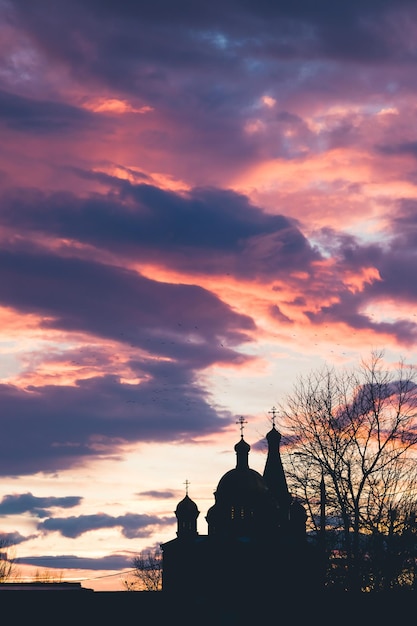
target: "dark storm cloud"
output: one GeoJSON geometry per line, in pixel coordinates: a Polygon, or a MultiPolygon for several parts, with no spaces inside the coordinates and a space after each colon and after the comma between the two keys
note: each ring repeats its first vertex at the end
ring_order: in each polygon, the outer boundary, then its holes
{"type": "MultiPolygon", "coordinates": [[[[198,382],[198,372],[215,363],[241,364],[249,358],[238,351],[256,329],[252,318],[237,313],[209,291],[193,285],[158,282],[111,264],[110,257],[122,265],[127,259],[157,265],[194,276],[198,274],[270,282],[277,278],[303,294],[292,302],[304,308],[311,322],[346,321],[352,327],[390,333],[405,341],[415,341],[415,326],[407,321],[375,321],[363,312],[368,304],[390,296],[414,304],[417,298],[413,208],[391,216],[392,240],[385,245],[368,245],[332,234],[322,248],[334,271],[325,276],[323,257],[291,219],[263,212],[234,191],[200,187],[183,194],[159,189],[148,174],[134,171],[138,185],[72,166],[72,172],[108,187],[108,192],[80,197],[73,193],[13,192],[0,202],[0,225],[6,226],[15,246],[3,239],[0,254],[0,305],[43,317],[43,330],[73,331],[111,340],[139,351],[128,365],[142,383],[128,386],[117,376],[99,376],[67,386],[0,387],[2,410],[2,449],[0,475],[58,471],[92,458],[121,453],[124,444],[145,441],[176,441],[221,430],[232,417],[212,409],[208,392],[198,382]],[[343,282],[344,275],[371,266],[377,268],[382,278],[354,293],[343,282]],[[47,252],[29,241],[45,241],[44,236],[64,239],[47,252]],[[309,297],[338,303],[309,312],[309,297]],[[80,243],[95,247],[87,261],[80,243]]],[[[123,141],[137,142],[138,166],[144,170],[139,154],[144,146],[162,156],[170,151],[172,162],[149,170],[172,173],[173,164],[182,163],[189,182],[227,161],[229,182],[231,167],[239,171],[245,159],[294,158],[357,142],[360,133],[354,113],[341,114],[317,134],[289,105],[294,94],[300,108],[318,101],[325,110],[334,102],[348,104],[365,93],[365,105],[376,96],[391,99],[390,82],[397,79],[394,64],[388,78],[385,60],[415,60],[415,44],[406,27],[415,20],[412,0],[344,2],[300,0],[203,2],[80,0],[9,1],[7,16],[18,34],[20,57],[13,49],[1,68],[6,87],[0,93],[0,116],[8,130],[50,136],[50,131],[63,135],[62,154],[69,166],[81,164],[67,155],[69,130],[86,129],[108,118],[53,100],[71,95],[78,102],[99,96],[127,99],[136,110],[145,104],[155,108],[150,116],[130,113],[117,119],[123,141]],[[245,132],[245,123],[260,116],[266,131],[253,134],[245,132]],[[262,95],[276,96],[278,104],[270,109],[259,104],[262,95]]],[[[387,142],[385,134],[378,149],[385,154],[416,154],[415,142],[387,142]]],[[[86,148],[86,160],[99,154],[101,135],[86,148]]],[[[268,311],[280,323],[291,323],[277,304],[268,311]]],[[[87,355],[68,353],[79,364],[86,364],[87,355]]],[[[97,355],[97,365],[108,365],[104,353],[97,355]]],[[[54,173],[62,174],[62,163],[53,163],[54,173]]]]}
{"type": "Polygon", "coordinates": [[[391,301],[414,308],[417,303],[417,285],[415,278],[417,271],[417,253],[416,249],[417,221],[414,209],[414,202],[406,200],[398,212],[391,215],[391,238],[383,243],[365,244],[353,236],[338,234],[330,230],[324,233],[324,238],[335,261],[333,276],[335,284],[329,283],[328,288],[338,295],[338,301],[330,305],[323,306],[316,312],[305,310],[305,314],[313,323],[344,322],[352,329],[369,329],[380,334],[389,334],[405,345],[413,345],[417,340],[417,315],[413,313],[413,319],[383,319],[376,313],[364,312],[368,306],[378,307],[378,302],[391,301]],[[346,271],[360,272],[363,268],[375,268],[378,272],[379,277],[364,284],[362,290],[353,290],[343,283],[343,276],[346,271]]]}
{"type": "Polygon", "coordinates": [[[417,215],[415,210],[416,202],[407,200],[399,204],[398,208],[385,218],[390,221],[387,230],[387,238],[385,242],[369,244],[364,243],[354,237],[333,233],[333,244],[330,248],[341,268],[349,268],[355,271],[368,267],[375,267],[378,271],[380,279],[373,281],[366,285],[363,291],[356,294],[350,292],[345,294],[343,303],[347,311],[351,310],[350,302],[357,302],[359,307],[363,307],[367,302],[376,301],[380,298],[390,298],[399,302],[412,303],[417,302],[417,284],[414,278],[417,270],[417,215]]]}
{"type": "Polygon", "coordinates": [[[150,515],[127,513],[124,515],[114,517],[103,513],[88,515],[74,516],[67,518],[49,518],[38,524],[38,530],[45,532],[58,532],[63,536],[70,538],[76,538],[86,532],[103,529],[114,528],[120,528],[122,533],[126,538],[131,539],[150,536],[156,526],[172,525],[176,519],[172,517],[159,517],[150,515]]]}
{"type": "Polygon", "coordinates": [[[84,131],[97,123],[93,115],[81,109],[63,103],[34,100],[0,90],[0,123],[12,129],[26,133],[38,133],[42,134],[55,132],[74,132],[77,128],[84,131]]]}
{"type": "Polygon", "coordinates": [[[116,570],[131,569],[133,555],[129,556],[116,554],[112,554],[101,558],[93,558],[81,557],[73,555],[37,556],[26,556],[19,557],[18,562],[23,564],[50,569],[51,568],[59,570],[66,569],[108,570],[116,570]]]}
{"type": "Polygon", "coordinates": [[[131,79],[138,67],[128,61],[134,58],[147,65],[149,79],[156,81],[161,78],[156,69],[159,63],[169,66],[204,66],[207,61],[216,57],[226,63],[237,56],[258,59],[268,55],[287,58],[299,58],[300,53],[315,57],[326,55],[352,59],[384,59],[390,54],[412,55],[405,42],[390,37],[401,19],[411,19],[413,12],[413,0],[381,1],[368,0],[337,3],[331,0],[322,0],[312,3],[308,0],[272,2],[253,0],[223,2],[216,0],[208,4],[202,0],[181,0],[174,5],[168,0],[145,1],[141,3],[91,0],[62,0],[28,4],[25,0],[14,0],[10,3],[16,11],[16,17],[33,36],[38,38],[45,49],[85,71],[87,66],[97,72],[101,70],[116,81],[116,67],[121,61],[126,69],[124,80],[131,79]],[[90,42],[90,46],[80,45],[84,40],[90,42]]]}
{"type": "Polygon", "coordinates": [[[117,377],[105,376],[81,381],[75,386],[40,386],[22,390],[11,385],[0,385],[0,399],[2,406],[2,417],[3,449],[0,458],[0,475],[27,474],[40,471],[52,472],[80,464],[89,457],[104,458],[109,455],[115,455],[123,449],[123,444],[136,441],[171,442],[186,440],[202,434],[219,431],[230,423],[233,416],[210,407],[208,394],[194,380],[191,374],[174,363],[164,363],[149,369],[147,379],[137,385],[121,384],[117,377]]]}
{"type": "MultiPolygon", "coordinates": [[[[41,328],[83,332],[120,343],[131,352],[141,349],[126,365],[141,380],[140,384],[123,384],[117,375],[110,375],[82,380],[71,386],[31,386],[24,390],[12,385],[0,385],[4,446],[0,461],[0,473],[8,475],[45,471],[52,472],[79,464],[86,458],[117,454],[125,443],[140,441],[176,441],[223,429],[232,417],[227,413],[211,408],[208,393],[197,381],[197,372],[214,363],[242,363],[250,359],[235,349],[249,339],[256,326],[251,318],[237,313],[210,292],[198,286],[157,282],[123,268],[46,252],[26,240],[21,244],[0,250],[0,303],[24,313],[35,313],[43,318],[41,328]]],[[[103,219],[106,226],[98,240],[110,245],[112,231],[119,246],[134,225],[129,216],[118,218],[113,204],[113,212],[103,219]]],[[[64,217],[62,231],[71,230],[67,196],[59,197],[51,205],[39,203],[55,224],[54,229],[60,230],[60,211],[63,204],[64,217]]],[[[81,350],[78,357],[72,349],[66,356],[79,365],[109,365],[108,357],[99,350],[95,353],[81,350]]],[[[30,212],[25,215],[22,204],[22,228],[48,228],[40,210],[39,221],[31,222],[30,212]]],[[[85,214],[85,229],[92,237],[96,227],[100,231],[99,213],[92,220],[85,214]]],[[[174,208],[174,199],[182,209],[181,197],[157,195],[158,202],[164,201],[174,208]]],[[[249,210],[249,224],[240,228],[240,235],[251,230],[256,212],[249,210]]],[[[152,223],[151,237],[161,242],[155,219],[152,223]]],[[[56,351],[48,357],[59,362],[65,358],[56,351]]],[[[224,222],[230,225],[233,219],[228,214],[224,222]]],[[[192,228],[188,238],[198,235],[192,228]]],[[[144,199],[140,208],[147,213],[144,199]]],[[[71,237],[82,232],[78,227],[71,237]]],[[[137,235],[145,246],[145,237],[137,235]]],[[[135,229],[140,233],[140,219],[135,229]]]]}
{"type": "Polygon", "coordinates": [[[228,348],[248,340],[247,331],[254,330],[255,326],[251,318],[235,312],[218,298],[200,286],[158,282],[122,268],[73,258],[61,258],[52,254],[13,248],[0,250],[0,303],[25,312],[34,312],[52,319],[43,322],[43,327],[89,332],[95,335],[109,338],[136,346],[160,355],[178,359],[198,367],[203,367],[216,361],[232,361],[240,356],[228,348]]]}
{"type": "MultiPolygon", "coordinates": [[[[137,106],[150,105],[167,121],[166,128],[157,123],[139,133],[141,145],[152,151],[161,148],[170,153],[197,154],[200,161],[213,167],[213,158],[232,169],[264,155],[292,158],[304,154],[300,146],[288,147],[278,136],[279,128],[274,129],[267,150],[265,140],[243,132],[244,124],[255,112],[254,107],[264,93],[276,96],[282,106],[295,95],[322,101],[324,91],[329,101],[339,102],[341,95],[348,101],[354,101],[369,80],[362,77],[364,72],[373,71],[372,82],[378,81],[378,93],[384,94],[387,89],[386,76],[378,78],[378,69],[383,61],[415,61],[414,34],[407,28],[416,18],[412,0],[335,2],[328,0],[317,2],[259,2],[255,0],[221,2],[185,1],[173,3],[168,0],[131,3],[66,0],[28,3],[24,0],[15,0],[10,3],[9,19],[19,31],[25,32],[41,57],[51,66],[64,67],[79,85],[94,85],[130,100],[137,106]],[[361,73],[356,69],[361,62],[361,73]]],[[[347,130],[340,129],[329,141],[346,140],[347,130]]],[[[41,71],[36,81],[43,79],[41,71]]]]}
{"type": "Polygon", "coordinates": [[[293,221],[281,215],[269,215],[250,203],[245,196],[229,190],[209,188],[196,188],[183,195],[147,184],[132,185],[128,182],[106,177],[106,183],[115,189],[107,194],[96,194],[86,199],[79,199],[71,193],[44,194],[30,190],[10,192],[3,199],[0,214],[0,222],[10,227],[73,239],[140,260],[161,262],[175,268],[189,272],[235,275],[248,278],[275,276],[296,269],[308,270],[309,264],[321,257],[310,244],[293,221]]]}
{"type": "MultiPolygon", "coordinates": [[[[366,314],[361,312],[362,307],[368,305],[377,304],[378,301],[372,288],[365,288],[364,292],[360,295],[355,295],[348,292],[342,293],[338,303],[328,306],[322,306],[318,313],[304,312],[313,323],[320,324],[335,322],[344,322],[349,328],[351,333],[354,330],[371,330],[378,334],[384,335],[385,334],[392,336],[400,343],[406,346],[414,345],[417,340],[417,323],[405,319],[394,321],[378,321],[374,318],[376,314],[366,314]]],[[[390,294],[386,286],[382,291],[385,296],[390,294]]]]}
{"type": "MultiPolygon", "coordinates": [[[[402,340],[411,340],[415,333],[413,325],[405,321],[376,323],[361,311],[367,303],[379,298],[397,296],[404,300],[416,298],[412,277],[415,270],[416,214],[412,201],[403,202],[400,209],[391,215],[392,237],[386,244],[365,244],[354,237],[323,229],[321,237],[322,248],[335,262],[335,275],[325,278],[318,273],[314,263],[322,258],[291,220],[281,215],[269,215],[249,203],[245,196],[228,190],[196,188],[185,194],[166,191],[147,184],[135,185],[108,177],[109,192],[80,199],[69,193],[47,195],[29,190],[11,192],[3,198],[0,222],[11,228],[19,226],[28,237],[37,232],[88,243],[100,250],[115,252],[139,260],[152,261],[195,274],[207,273],[265,280],[286,276],[292,285],[298,281],[288,275],[295,270],[301,270],[312,277],[306,291],[338,294],[339,302],[313,313],[306,311],[307,318],[315,322],[331,319],[348,322],[355,328],[371,328],[380,333],[390,332],[402,340]],[[364,290],[353,294],[343,283],[343,272],[348,271],[359,272],[366,267],[376,267],[382,279],[364,286],[364,290]]],[[[246,332],[254,328],[253,322],[245,316],[238,316],[207,292],[196,287],[158,283],[121,269],[71,258],[53,258],[47,255],[3,250],[4,288],[0,289],[0,301],[24,310],[31,310],[53,316],[52,326],[69,330],[83,330],[126,342],[199,368],[220,360],[239,362],[243,357],[232,350],[233,346],[247,339],[246,332]],[[107,297],[110,292],[116,297],[108,305],[107,297]],[[31,288],[25,288],[29,277],[31,288]],[[200,317],[203,309],[208,315],[200,317]]],[[[291,322],[278,308],[271,308],[270,314],[282,322],[291,322]]]]}
{"type": "Polygon", "coordinates": [[[29,492],[22,494],[13,494],[4,496],[0,502],[0,516],[14,515],[29,512],[38,517],[49,517],[51,508],[72,508],[79,505],[83,501],[81,497],[74,496],[60,497],[37,497],[29,492]]]}

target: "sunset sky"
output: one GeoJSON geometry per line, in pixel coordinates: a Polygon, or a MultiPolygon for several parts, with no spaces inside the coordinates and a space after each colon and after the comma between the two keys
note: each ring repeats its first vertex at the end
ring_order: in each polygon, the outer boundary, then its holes
{"type": "Polygon", "coordinates": [[[175,506],[185,493],[185,480],[200,511],[198,532],[207,533],[205,517],[221,474],[234,467],[239,415],[246,418],[245,439],[251,444],[250,467],[262,472],[265,460],[262,440],[270,425],[270,409],[283,403],[299,377],[326,365],[350,368],[380,349],[389,368],[402,359],[417,366],[417,3],[413,0],[210,0],[0,0],[0,320],[1,380],[0,533],[13,540],[23,575],[42,566],[94,588],[122,589],[123,573],[137,552],[175,537],[175,506]]]}

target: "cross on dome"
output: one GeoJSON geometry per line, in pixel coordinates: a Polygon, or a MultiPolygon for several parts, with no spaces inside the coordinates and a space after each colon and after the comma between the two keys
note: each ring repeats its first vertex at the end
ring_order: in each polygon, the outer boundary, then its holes
{"type": "Polygon", "coordinates": [[[187,478],[184,483],[186,487],[186,494],[188,497],[188,488],[190,484],[190,483],[187,478]]]}
{"type": "Polygon", "coordinates": [[[242,416],[237,420],[236,424],[240,424],[241,439],[242,438],[243,440],[243,434],[244,424],[247,424],[247,422],[242,416]]]}

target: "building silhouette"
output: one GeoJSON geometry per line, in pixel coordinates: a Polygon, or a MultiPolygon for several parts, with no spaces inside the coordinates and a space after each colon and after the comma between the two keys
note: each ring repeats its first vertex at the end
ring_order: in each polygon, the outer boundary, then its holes
{"type": "Polygon", "coordinates": [[[236,455],[236,466],[221,477],[214,495],[215,501],[207,513],[208,535],[200,535],[197,530],[197,520],[200,513],[196,504],[188,495],[188,484],[185,497],[178,503],[175,513],[177,520],[177,537],[161,545],[163,556],[163,591],[174,595],[191,594],[195,597],[218,599],[222,594],[232,597],[252,596],[304,588],[310,590],[316,584],[317,578],[313,549],[307,541],[305,509],[289,492],[280,454],[280,434],[273,423],[272,428],[267,434],[268,452],[263,475],[249,467],[250,446],[243,438],[243,419],[240,419],[241,436],[234,448],[236,455]]]}

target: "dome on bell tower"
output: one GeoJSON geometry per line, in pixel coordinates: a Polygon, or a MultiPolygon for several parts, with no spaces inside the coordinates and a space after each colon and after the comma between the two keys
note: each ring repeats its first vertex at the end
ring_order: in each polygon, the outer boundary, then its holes
{"type": "Polygon", "coordinates": [[[177,520],[177,536],[180,538],[187,538],[197,536],[197,519],[199,515],[199,511],[197,506],[193,500],[188,495],[188,481],[186,481],[186,495],[178,504],[176,508],[175,513],[177,520]]]}
{"type": "Polygon", "coordinates": [[[175,513],[177,517],[185,518],[190,519],[196,519],[199,514],[198,508],[195,502],[187,495],[178,503],[175,513]]]}

